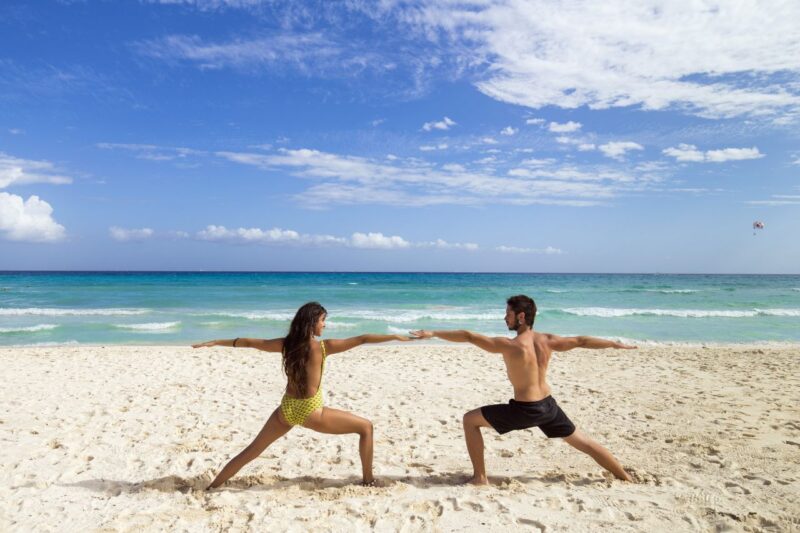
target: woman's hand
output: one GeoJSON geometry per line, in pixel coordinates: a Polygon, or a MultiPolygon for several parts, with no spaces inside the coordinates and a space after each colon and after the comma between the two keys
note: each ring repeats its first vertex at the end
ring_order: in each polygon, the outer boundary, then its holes
{"type": "Polygon", "coordinates": [[[209,341],[192,345],[193,348],[212,347],[217,345],[217,341],[215,340],[211,340],[213,341],[209,341]]]}
{"type": "Polygon", "coordinates": [[[412,336],[408,335],[399,335],[399,334],[393,336],[395,340],[403,342],[417,340],[417,337],[412,336]]]}
{"type": "Polygon", "coordinates": [[[418,330],[409,332],[413,339],[417,340],[424,339],[428,339],[433,337],[433,332],[426,330],[418,330]]]}

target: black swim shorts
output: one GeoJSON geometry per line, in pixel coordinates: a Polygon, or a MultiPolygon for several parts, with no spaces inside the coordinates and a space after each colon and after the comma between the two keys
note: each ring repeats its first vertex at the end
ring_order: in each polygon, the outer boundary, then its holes
{"type": "Polygon", "coordinates": [[[508,404],[495,404],[481,407],[481,412],[484,417],[498,433],[503,434],[510,431],[538,427],[549,438],[563,438],[572,435],[576,429],[574,425],[550,395],[541,400],[532,402],[521,402],[511,399],[508,404]]]}

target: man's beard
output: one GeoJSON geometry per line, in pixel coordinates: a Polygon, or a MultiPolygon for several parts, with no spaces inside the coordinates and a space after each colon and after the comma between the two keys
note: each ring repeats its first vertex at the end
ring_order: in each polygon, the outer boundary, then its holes
{"type": "Polygon", "coordinates": [[[511,331],[518,331],[521,325],[520,321],[517,318],[516,324],[512,326],[508,326],[508,329],[511,331]]]}

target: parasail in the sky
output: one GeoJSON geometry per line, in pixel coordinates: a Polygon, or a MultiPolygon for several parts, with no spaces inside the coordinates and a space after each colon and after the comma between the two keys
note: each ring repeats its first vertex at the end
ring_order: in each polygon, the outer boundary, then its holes
{"type": "Polygon", "coordinates": [[[764,223],[760,221],[754,221],[752,227],[753,225],[753,235],[756,235],[757,230],[763,230],[765,227],[764,223]]]}

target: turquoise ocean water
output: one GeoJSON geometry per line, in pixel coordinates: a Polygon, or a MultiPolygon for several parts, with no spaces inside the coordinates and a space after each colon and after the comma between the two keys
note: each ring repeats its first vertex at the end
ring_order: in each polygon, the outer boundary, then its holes
{"type": "Polygon", "coordinates": [[[284,335],[296,308],[308,300],[318,300],[329,310],[327,337],[343,337],[367,332],[392,333],[422,328],[451,329],[464,328],[494,335],[508,335],[503,320],[506,297],[520,293],[531,295],[539,307],[535,329],[566,335],[581,334],[655,342],[735,342],[800,341],[800,276],[724,275],[486,274],[369,273],[87,273],[0,272],[0,345],[101,344],[182,344],[215,338],[250,337],[275,337],[284,335]]]}

